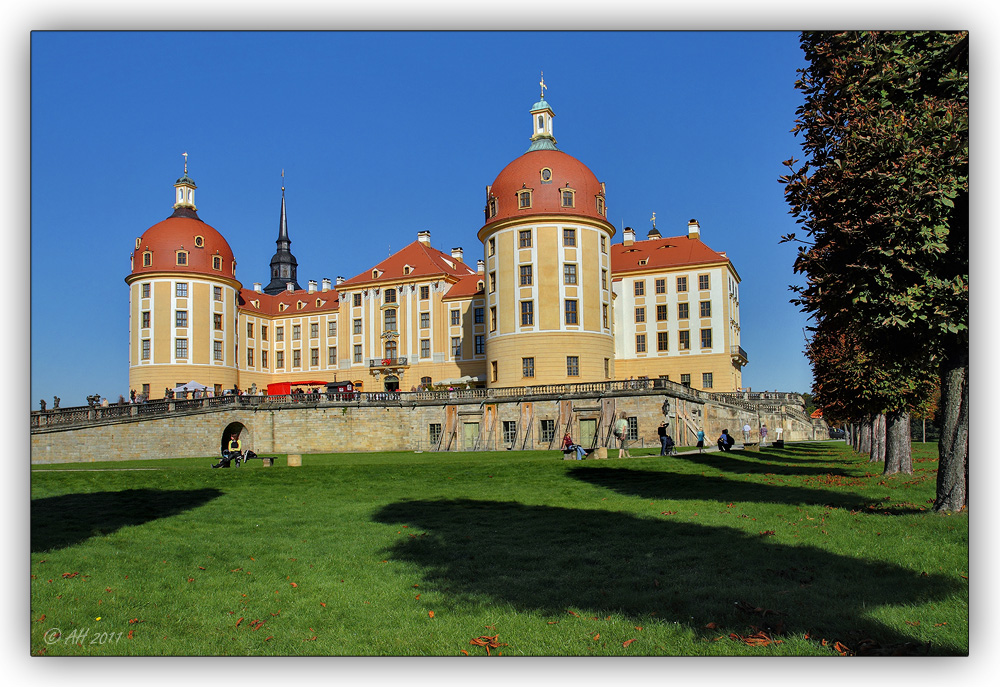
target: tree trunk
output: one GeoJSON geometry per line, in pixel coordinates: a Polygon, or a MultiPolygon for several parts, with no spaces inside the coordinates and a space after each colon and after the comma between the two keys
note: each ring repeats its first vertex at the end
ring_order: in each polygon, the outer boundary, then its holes
{"type": "Polygon", "coordinates": [[[901,474],[913,474],[911,446],[910,415],[909,411],[896,411],[883,416],[885,420],[885,462],[884,475],[901,474]]]}
{"type": "Polygon", "coordinates": [[[939,456],[936,499],[933,507],[935,511],[959,511],[968,506],[968,434],[969,412],[968,350],[966,346],[959,354],[947,357],[942,367],[941,390],[939,456]]]}
{"type": "Polygon", "coordinates": [[[861,423],[860,440],[859,453],[870,453],[872,445],[872,423],[869,417],[861,423]]]}
{"type": "Polygon", "coordinates": [[[871,424],[871,432],[870,463],[877,462],[881,462],[885,460],[886,420],[884,413],[873,417],[871,424]]]}

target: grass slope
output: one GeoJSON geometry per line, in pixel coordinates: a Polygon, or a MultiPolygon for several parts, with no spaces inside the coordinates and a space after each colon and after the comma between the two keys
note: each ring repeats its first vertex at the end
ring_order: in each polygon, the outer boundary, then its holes
{"type": "Polygon", "coordinates": [[[958,655],[968,654],[968,517],[932,514],[937,447],[915,443],[915,474],[890,478],[841,443],[796,443],[762,452],[688,453],[661,459],[648,449],[627,460],[564,462],[556,452],[346,454],[305,456],[302,465],[209,470],[210,458],[39,467],[32,476],[31,653],[50,655],[530,655],[764,655],[911,654],[958,655]]]}

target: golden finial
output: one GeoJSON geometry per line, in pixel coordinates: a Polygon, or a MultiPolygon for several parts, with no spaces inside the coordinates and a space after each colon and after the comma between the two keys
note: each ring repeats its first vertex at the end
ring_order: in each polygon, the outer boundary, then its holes
{"type": "Polygon", "coordinates": [[[656,215],[654,211],[650,220],[652,223],[652,224],[654,231],[656,227],[655,225],[656,215]]]}
{"type": "Polygon", "coordinates": [[[541,74],[541,78],[539,83],[541,88],[541,92],[540,99],[544,101],[545,95],[544,91],[548,88],[547,87],[544,82],[544,73],[542,70],[541,74]]]}
{"type": "Polygon", "coordinates": [[[188,153],[184,151],[183,155],[184,159],[184,174],[187,175],[188,169],[187,170],[188,157],[188,153]]]}

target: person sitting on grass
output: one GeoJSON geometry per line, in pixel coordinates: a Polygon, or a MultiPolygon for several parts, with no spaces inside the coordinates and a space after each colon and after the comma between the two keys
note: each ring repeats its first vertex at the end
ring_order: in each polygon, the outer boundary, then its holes
{"type": "Polygon", "coordinates": [[[729,452],[735,441],[732,436],[728,433],[728,429],[723,429],[722,434],[719,438],[717,443],[720,450],[727,452],[729,452]]]}
{"type": "Polygon", "coordinates": [[[563,449],[564,453],[568,453],[571,451],[575,450],[577,454],[577,460],[583,460],[586,454],[585,450],[580,445],[576,444],[572,441],[571,435],[567,432],[564,436],[563,443],[563,449]]]}

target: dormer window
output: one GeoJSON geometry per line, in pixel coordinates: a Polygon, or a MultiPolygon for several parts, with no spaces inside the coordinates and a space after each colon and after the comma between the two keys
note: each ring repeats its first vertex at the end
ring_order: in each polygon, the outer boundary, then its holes
{"type": "Polygon", "coordinates": [[[221,256],[213,256],[213,269],[222,271],[222,260],[221,256]]]}
{"type": "Polygon", "coordinates": [[[605,215],[605,207],[604,198],[601,196],[597,196],[596,200],[597,206],[597,211],[601,216],[605,215]]]}
{"type": "Polygon", "coordinates": [[[196,248],[203,248],[204,246],[204,238],[201,236],[196,236],[194,240],[196,248]]]}
{"type": "Polygon", "coordinates": [[[488,203],[488,216],[493,217],[497,215],[497,198],[490,196],[488,203]]]}
{"type": "Polygon", "coordinates": [[[518,204],[521,209],[531,208],[532,203],[531,194],[531,190],[526,189],[517,192],[518,200],[518,204]]]}
{"type": "Polygon", "coordinates": [[[188,263],[188,253],[185,251],[176,251],[176,264],[179,266],[186,266],[188,263]]]}
{"type": "Polygon", "coordinates": [[[540,173],[541,182],[544,184],[551,183],[552,175],[552,170],[549,168],[543,168],[540,173]]]}
{"type": "Polygon", "coordinates": [[[408,265],[404,265],[403,269],[403,273],[404,275],[408,275],[412,272],[412,267],[408,265]]]}
{"type": "Polygon", "coordinates": [[[143,253],[143,267],[147,267],[151,266],[152,258],[152,252],[148,251],[143,253]]]}
{"type": "Polygon", "coordinates": [[[571,208],[575,207],[575,191],[568,188],[561,189],[561,206],[565,208],[571,208]]]}

